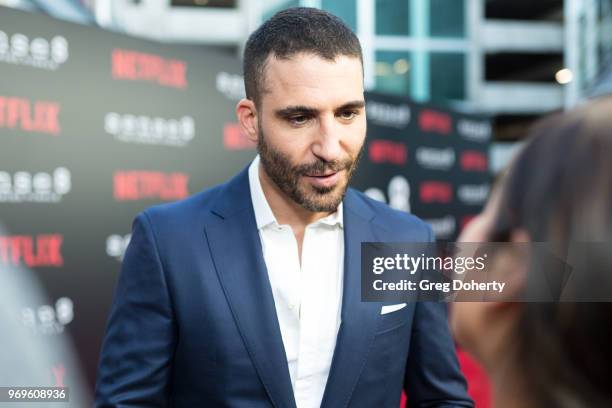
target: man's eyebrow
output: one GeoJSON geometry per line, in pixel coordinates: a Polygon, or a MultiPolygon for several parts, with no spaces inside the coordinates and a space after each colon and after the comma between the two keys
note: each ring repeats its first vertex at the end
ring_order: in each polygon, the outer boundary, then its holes
{"type": "Polygon", "coordinates": [[[275,116],[282,118],[288,117],[296,114],[312,116],[315,116],[320,112],[316,109],[305,106],[297,105],[295,106],[289,106],[275,111],[275,116]]]}
{"type": "Polygon", "coordinates": [[[365,106],[365,101],[361,100],[354,100],[356,101],[351,101],[344,104],[336,109],[336,111],[340,111],[354,109],[364,108],[365,106]]]}
{"type": "MultiPolygon", "coordinates": [[[[283,118],[298,114],[302,115],[315,116],[319,113],[318,109],[305,106],[301,105],[297,105],[293,106],[289,106],[275,111],[275,116],[283,118]]],[[[354,109],[359,109],[365,107],[365,100],[354,100],[346,103],[335,109],[336,112],[345,110],[354,109]]]]}

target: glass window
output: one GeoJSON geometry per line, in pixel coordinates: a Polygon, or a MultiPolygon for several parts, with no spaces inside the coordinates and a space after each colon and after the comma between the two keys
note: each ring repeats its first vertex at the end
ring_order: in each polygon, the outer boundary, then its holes
{"type": "Polygon", "coordinates": [[[430,57],[431,89],[431,99],[434,101],[463,100],[466,93],[465,88],[466,56],[462,53],[431,53],[430,57]]]}
{"type": "Polygon", "coordinates": [[[342,19],[353,31],[356,31],[357,20],[356,15],[356,0],[322,0],[321,5],[324,10],[328,11],[342,19]]]}
{"type": "Polygon", "coordinates": [[[199,0],[171,0],[171,7],[206,7],[229,8],[236,8],[236,0],[209,0],[205,1],[199,0]]]}
{"type": "Polygon", "coordinates": [[[279,11],[292,7],[296,7],[300,6],[300,0],[289,0],[287,1],[269,1],[267,7],[264,7],[264,12],[262,16],[262,22],[267,20],[279,11]]]}
{"type": "Polygon", "coordinates": [[[454,38],[461,37],[465,37],[465,0],[430,0],[430,32],[432,37],[450,37],[454,38]]]}
{"type": "Polygon", "coordinates": [[[410,12],[409,1],[405,0],[376,0],[376,10],[375,33],[378,35],[402,35],[406,36],[410,34],[410,12]]]}
{"type": "Polygon", "coordinates": [[[380,51],[376,53],[376,91],[383,92],[409,97],[410,93],[410,71],[411,67],[410,56],[409,52],[398,52],[380,51]]]}

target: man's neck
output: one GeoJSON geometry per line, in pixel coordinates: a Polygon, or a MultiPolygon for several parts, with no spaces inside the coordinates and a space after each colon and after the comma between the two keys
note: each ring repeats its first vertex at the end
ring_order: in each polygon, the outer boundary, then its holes
{"type": "Polygon", "coordinates": [[[289,224],[295,230],[302,230],[308,225],[331,214],[330,212],[313,212],[304,208],[289,197],[270,179],[261,165],[259,167],[259,179],[265,197],[277,221],[281,225],[289,224]]]}

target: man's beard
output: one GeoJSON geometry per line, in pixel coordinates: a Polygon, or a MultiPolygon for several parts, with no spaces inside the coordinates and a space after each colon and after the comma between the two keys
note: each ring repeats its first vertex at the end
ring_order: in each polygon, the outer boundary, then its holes
{"type": "Polygon", "coordinates": [[[295,202],[307,210],[313,212],[334,212],[343,199],[352,176],[356,170],[364,148],[364,144],[355,158],[349,158],[342,161],[336,160],[327,162],[319,160],[309,164],[293,165],[288,156],[274,148],[267,143],[263,131],[260,126],[257,147],[260,158],[260,162],[269,178],[276,184],[279,189],[295,202]],[[338,172],[346,170],[346,177],[338,181],[334,186],[324,187],[312,185],[302,180],[303,176],[323,174],[330,172],[338,172]]]}

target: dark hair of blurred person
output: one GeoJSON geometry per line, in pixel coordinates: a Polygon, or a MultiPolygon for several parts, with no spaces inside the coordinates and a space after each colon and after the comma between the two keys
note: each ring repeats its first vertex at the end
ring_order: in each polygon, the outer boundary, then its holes
{"type": "MultiPolygon", "coordinates": [[[[610,288],[612,281],[612,189],[612,97],[607,97],[584,105],[570,112],[553,115],[538,123],[531,131],[528,143],[514,162],[500,189],[494,193],[483,214],[462,234],[461,241],[519,242],[598,243],[589,254],[578,259],[573,278],[591,286],[593,290],[610,288]]],[[[612,407],[612,302],[543,302],[515,303],[493,302],[488,303],[458,303],[453,306],[452,323],[457,340],[484,365],[492,379],[496,406],[545,407],[612,407]]],[[[530,283],[529,275],[544,272],[527,268],[526,291],[530,283]]]]}

